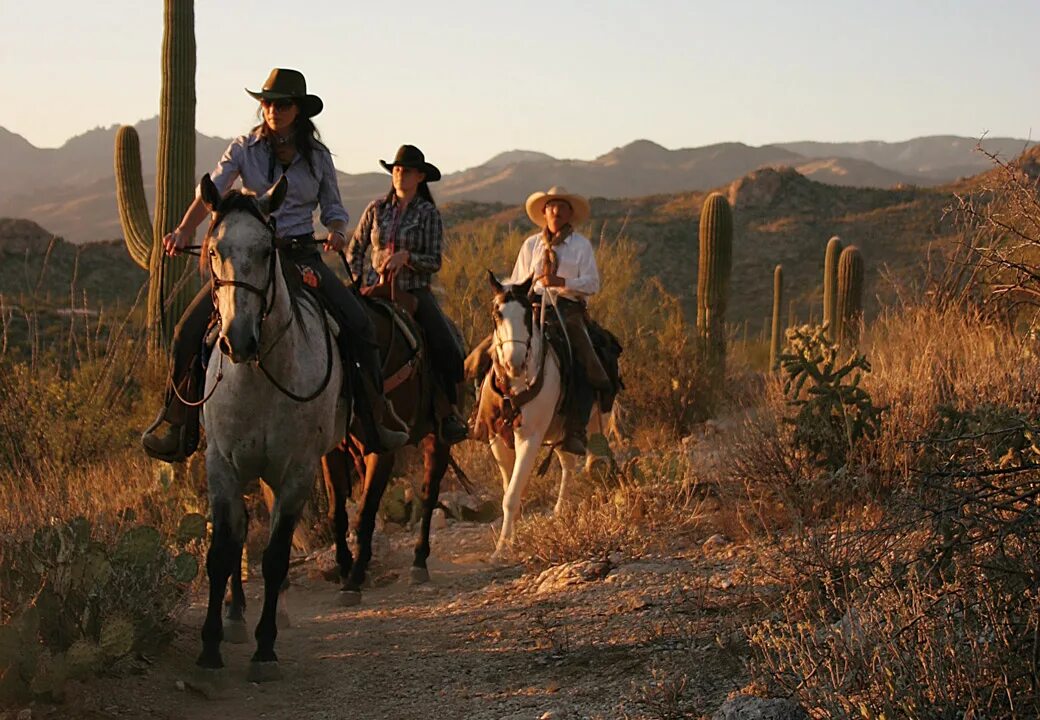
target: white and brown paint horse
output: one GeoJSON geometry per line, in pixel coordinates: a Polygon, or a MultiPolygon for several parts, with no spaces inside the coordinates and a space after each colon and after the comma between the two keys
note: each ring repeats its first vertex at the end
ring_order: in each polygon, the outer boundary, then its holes
{"type": "MultiPolygon", "coordinates": [[[[491,561],[502,561],[513,538],[523,495],[543,444],[552,445],[562,468],[561,480],[554,512],[559,514],[565,505],[568,484],[584,458],[563,451],[559,446],[564,436],[564,417],[562,413],[564,386],[559,359],[546,338],[541,313],[536,314],[529,296],[532,280],[517,284],[501,284],[490,270],[487,277],[494,293],[492,315],[494,326],[491,351],[493,368],[484,379],[480,394],[495,392],[490,384],[496,383],[513,408],[511,444],[500,434],[491,433],[491,449],[500,469],[503,485],[503,523],[491,561]]],[[[597,410],[596,405],[589,423],[600,429],[610,424],[597,410]]]]}
{"type": "MultiPolygon", "coordinates": [[[[212,271],[214,300],[220,316],[219,352],[208,363],[203,420],[207,435],[206,466],[213,533],[206,563],[209,585],[208,609],[202,630],[203,649],[196,663],[204,671],[218,671],[224,667],[220,649],[223,633],[221,610],[229,577],[238,577],[248,522],[243,496],[254,479],[260,477],[273,493],[269,543],[263,555],[264,601],[255,636],[257,645],[248,676],[255,682],[280,677],[275,649],[278,594],[287,576],[292,538],[296,522],[312,489],[321,458],[345,435],[347,402],[341,397],[343,369],[324,310],[284,274],[269,216],[283,201],[288,184],[284,176],[262,197],[233,191],[223,198],[207,174],[201,181],[201,197],[214,215],[203,246],[202,263],[212,271]]],[[[244,598],[240,582],[233,584],[227,629],[244,637],[244,598]]]]}

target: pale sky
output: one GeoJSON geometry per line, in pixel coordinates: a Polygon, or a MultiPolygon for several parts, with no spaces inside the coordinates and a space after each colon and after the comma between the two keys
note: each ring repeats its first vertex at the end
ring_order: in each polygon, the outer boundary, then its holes
{"type": "MultiPolygon", "coordinates": [[[[326,106],[315,122],[344,172],[380,171],[376,160],[391,157],[400,143],[416,144],[444,171],[464,170],[509,149],[539,150],[563,158],[590,159],[642,137],[675,149],[733,140],[755,145],[786,141],[897,141],[934,134],[1040,137],[1040,63],[1036,55],[1040,0],[740,0],[561,0],[519,3],[484,0],[400,0],[396,2],[196,0],[197,128],[205,134],[232,137],[254,125],[256,104],[242,88],[259,89],[272,66],[299,68],[326,106]]],[[[0,104],[0,124],[40,147],[53,147],[94,127],[133,122],[158,114],[162,0],[0,0],[0,63],[6,100],[0,104]]]]}

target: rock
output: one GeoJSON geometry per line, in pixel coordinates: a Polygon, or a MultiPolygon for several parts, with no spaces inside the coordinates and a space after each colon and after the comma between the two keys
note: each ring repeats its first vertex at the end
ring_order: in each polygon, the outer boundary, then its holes
{"type": "Polygon", "coordinates": [[[460,491],[450,491],[439,494],[438,505],[446,511],[447,516],[458,520],[487,523],[496,519],[500,514],[500,509],[498,504],[492,501],[478,498],[468,493],[460,491]]]}
{"type": "Polygon", "coordinates": [[[587,561],[575,561],[549,568],[541,573],[535,581],[535,592],[539,594],[556,591],[568,586],[579,584],[583,582],[590,582],[603,579],[611,569],[609,561],[587,561]]]}
{"type": "Polygon", "coordinates": [[[17,715],[17,720],[32,720],[32,711],[30,708],[26,708],[19,711],[17,715]]]}
{"type": "Polygon", "coordinates": [[[186,685],[184,681],[182,680],[177,680],[175,684],[177,690],[182,692],[186,690],[186,685]]]}
{"type": "Polygon", "coordinates": [[[722,534],[716,533],[707,539],[702,545],[702,549],[706,555],[713,555],[723,548],[729,545],[730,541],[722,534]]]}
{"type": "Polygon", "coordinates": [[[765,699],[753,696],[741,695],[728,699],[712,716],[712,720],[809,720],[808,716],[800,706],[787,699],[765,699]]]}
{"type": "Polygon", "coordinates": [[[432,530],[441,530],[447,528],[447,521],[445,511],[440,508],[435,508],[432,514],[430,526],[432,530]]]}

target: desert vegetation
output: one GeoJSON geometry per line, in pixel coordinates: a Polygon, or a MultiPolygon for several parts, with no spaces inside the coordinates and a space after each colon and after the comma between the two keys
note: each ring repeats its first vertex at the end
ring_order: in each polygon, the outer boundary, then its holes
{"type": "MultiPolygon", "coordinates": [[[[739,608],[711,604],[713,617],[731,612],[720,645],[737,654],[730,673],[747,694],[789,698],[813,717],[1036,717],[1038,710],[1037,470],[1040,363],[1035,337],[1040,215],[1035,176],[1001,163],[952,202],[944,222],[957,227],[956,242],[932,249],[926,273],[884,291],[890,300],[864,318],[864,277],[876,277],[869,254],[821,233],[818,246],[823,325],[781,322],[781,256],[761,265],[759,294],[775,283],[772,337],[743,338],[738,325],[691,318],[690,297],[669,291],[642,264],[644,244],[626,230],[594,238],[604,282],[591,313],[621,338],[624,383],[614,433],[590,442],[599,459],[578,483],[567,510],[551,517],[553,471],[535,482],[513,552],[524,573],[582,561],[617,563],[699,547],[710,538],[734,545],[743,583],[739,608]]],[[[114,312],[64,314],[50,331],[61,343],[33,343],[34,288],[0,308],[5,342],[0,359],[0,661],[4,702],[60,697],[66,679],[126,671],[159,651],[195,588],[206,531],[205,478],[196,464],[176,470],[144,460],[136,439],[160,393],[165,370],[162,355],[150,352],[141,292],[114,312]]],[[[451,233],[440,278],[443,303],[471,347],[490,330],[486,268],[507,276],[525,232],[472,219],[451,233]]],[[[623,703],[627,717],[695,717],[711,712],[718,695],[698,692],[698,667],[674,652],[623,703]]],[[[455,454],[483,496],[497,503],[499,482],[486,448],[465,443],[455,454]]],[[[725,308],[728,279],[720,269],[704,308],[725,308]]],[[[689,217],[689,243],[695,243],[699,217],[689,217]]],[[[314,550],[325,541],[321,531],[306,535],[314,550]]]]}

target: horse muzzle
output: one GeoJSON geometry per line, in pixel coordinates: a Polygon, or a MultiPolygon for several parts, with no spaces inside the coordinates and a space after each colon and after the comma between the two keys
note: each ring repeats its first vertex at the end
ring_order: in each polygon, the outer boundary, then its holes
{"type": "Polygon", "coordinates": [[[246,331],[235,332],[236,328],[231,328],[226,332],[222,332],[219,338],[218,343],[221,352],[233,363],[245,362],[257,359],[260,344],[258,333],[246,331]]]}

